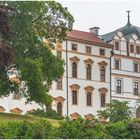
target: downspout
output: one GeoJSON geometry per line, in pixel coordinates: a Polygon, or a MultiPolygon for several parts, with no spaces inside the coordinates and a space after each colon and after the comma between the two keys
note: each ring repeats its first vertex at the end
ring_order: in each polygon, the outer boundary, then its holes
{"type": "Polygon", "coordinates": [[[112,99],[112,58],[114,54],[113,50],[112,49],[110,52],[110,103],[112,99]]]}
{"type": "Polygon", "coordinates": [[[68,41],[67,43],[68,40],[66,38],[66,94],[67,108],[67,117],[69,114],[69,109],[68,102],[69,104],[68,100],[69,102],[68,93],[68,41]]]}

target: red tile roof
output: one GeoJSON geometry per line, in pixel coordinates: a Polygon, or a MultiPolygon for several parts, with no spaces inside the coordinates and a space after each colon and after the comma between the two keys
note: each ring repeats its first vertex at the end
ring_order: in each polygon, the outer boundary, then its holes
{"type": "Polygon", "coordinates": [[[77,40],[78,42],[78,39],[80,43],[80,41],[84,41],[86,44],[86,41],[88,45],[88,43],[93,44],[99,44],[101,47],[101,45],[110,47],[113,46],[105,42],[100,38],[93,34],[89,32],[82,31],[76,30],[73,29],[73,30],[67,33],[67,38],[71,40],[77,40]]]}

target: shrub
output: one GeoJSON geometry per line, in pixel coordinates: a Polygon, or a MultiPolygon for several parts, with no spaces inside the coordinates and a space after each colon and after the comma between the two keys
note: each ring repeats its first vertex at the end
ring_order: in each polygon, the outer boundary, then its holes
{"type": "Polygon", "coordinates": [[[93,138],[91,139],[98,138],[108,138],[106,134],[101,130],[104,129],[102,125],[96,124],[96,126],[95,126],[89,121],[79,118],[80,119],[76,120],[72,121],[73,120],[67,119],[67,120],[62,122],[60,127],[56,130],[56,138],[67,139],[89,139],[93,138]]]}
{"type": "Polygon", "coordinates": [[[41,117],[45,117],[53,119],[57,119],[60,120],[65,118],[59,114],[54,110],[50,109],[48,109],[46,113],[44,110],[38,109],[34,111],[31,113],[27,113],[30,114],[31,114],[35,116],[41,117]]]}
{"type": "Polygon", "coordinates": [[[52,126],[46,121],[44,120],[42,120],[37,122],[31,123],[26,121],[20,122],[12,122],[1,124],[0,125],[0,138],[3,139],[43,139],[50,138],[52,134],[53,130],[52,126]]]}
{"type": "Polygon", "coordinates": [[[105,118],[107,119],[108,117],[109,121],[113,122],[117,122],[125,120],[129,120],[131,116],[132,113],[130,107],[128,106],[128,102],[125,101],[121,102],[123,101],[113,100],[112,99],[111,103],[108,103],[105,110],[101,111],[98,111],[98,116],[101,117],[105,118]]]}

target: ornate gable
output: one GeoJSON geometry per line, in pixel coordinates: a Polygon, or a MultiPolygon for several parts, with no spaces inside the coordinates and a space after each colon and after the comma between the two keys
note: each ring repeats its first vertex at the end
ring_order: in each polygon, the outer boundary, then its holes
{"type": "Polygon", "coordinates": [[[85,115],[85,118],[88,120],[93,120],[94,115],[93,117],[93,115],[89,113],[90,114],[85,115]]]}
{"type": "Polygon", "coordinates": [[[81,116],[76,112],[70,115],[72,119],[77,119],[81,116]]]}
{"type": "Polygon", "coordinates": [[[90,91],[91,93],[94,89],[95,88],[91,86],[87,86],[83,89],[85,89],[85,91],[90,91]]]}
{"type": "Polygon", "coordinates": [[[101,65],[106,66],[109,64],[107,62],[103,61],[102,61],[97,64],[101,65]]]}
{"type": "Polygon", "coordinates": [[[80,86],[77,84],[72,84],[74,85],[70,85],[70,88],[74,90],[79,90],[80,86]]]}
{"type": "Polygon", "coordinates": [[[100,93],[107,93],[108,91],[108,89],[104,87],[99,89],[98,89],[100,93]]]}
{"type": "Polygon", "coordinates": [[[4,112],[6,109],[4,107],[0,106],[0,112],[4,112]]]}
{"type": "Polygon", "coordinates": [[[73,57],[69,59],[74,62],[79,62],[80,59],[76,56],[73,57]]]}
{"type": "Polygon", "coordinates": [[[12,113],[22,113],[23,111],[22,110],[18,108],[15,108],[10,110],[12,113]]]}
{"type": "Polygon", "coordinates": [[[89,59],[84,60],[85,63],[88,64],[93,64],[94,61],[93,60],[89,58],[89,59]]]}
{"type": "Polygon", "coordinates": [[[65,98],[61,97],[63,96],[59,96],[54,99],[58,102],[64,102],[65,98]]]}

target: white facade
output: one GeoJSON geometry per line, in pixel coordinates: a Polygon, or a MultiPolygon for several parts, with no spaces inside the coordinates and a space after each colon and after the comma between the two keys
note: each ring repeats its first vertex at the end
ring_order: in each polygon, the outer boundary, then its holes
{"type": "Polygon", "coordinates": [[[136,52],[136,47],[139,46],[140,46],[140,41],[137,36],[136,34],[131,34],[129,38],[126,41],[126,39],[121,32],[116,32],[116,35],[115,33],[114,38],[111,43],[114,45],[114,55],[112,59],[112,99],[116,99],[122,101],[128,101],[134,112],[134,116],[135,116],[136,110],[139,104],[138,102],[139,98],[140,88],[140,53],[136,52]],[[121,93],[117,93],[117,80],[121,79],[121,93]],[[118,59],[120,61],[119,68],[120,69],[116,69],[115,66],[115,60],[117,60],[118,59]],[[138,93],[134,93],[135,87],[135,82],[138,83],[138,93]],[[115,42],[119,42],[119,50],[116,50],[115,46],[115,42]],[[134,68],[134,63],[137,63],[138,65],[138,71],[135,71],[134,68]],[[133,54],[130,50],[130,45],[133,45],[134,51],[133,49],[133,54]]]}
{"type": "MultiPolygon", "coordinates": [[[[99,38],[91,33],[84,32],[75,30],[73,33],[68,36],[67,40],[62,43],[56,43],[56,49],[52,52],[58,56],[66,62],[64,67],[65,71],[63,75],[61,80],[54,81],[50,90],[50,95],[52,96],[53,100],[51,107],[55,110],[60,113],[64,116],[69,115],[74,118],[80,115],[84,117],[96,116],[98,110],[101,110],[105,108],[104,104],[108,103],[114,99],[122,101],[128,101],[130,106],[132,107],[135,115],[138,104],[140,89],[140,49],[137,53],[137,46],[140,46],[140,40],[136,34],[132,34],[126,37],[120,31],[116,31],[112,39],[109,44],[105,43],[99,38]],[[101,69],[103,65],[104,71],[105,80],[102,80],[101,75],[101,69]],[[110,69],[110,53],[113,49],[114,54],[111,60],[111,72],[110,69]],[[87,77],[87,73],[89,74],[87,68],[89,64],[91,69],[90,74],[90,78],[87,77]],[[75,63],[76,69],[74,72],[72,69],[73,62],[75,63]],[[137,69],[134,70],[134,63],[138,64],[137,69]],[[133,48],[130,52],[130,46],[133,45],[133,48]],[[118,48],[116,48],[116,41],[118,44],[118,48]],[[101,50],[102,49],[104,54],[101,54],[101,50]],[[111,86],[111,91],[109,90],[111,86]],[[75,73],[75,76],[72,74],[75,73]],[[74,44],[74,48],[72,47],[74,44]]],[[[26,102],[25,98],[15,99],[11,93],[9,97],[0,98],[0,111],[4,109],[4,112],[20,112],[23,114],[34,109],[41,108],[38,104],[34,103],[30,104],[25,104],[26,102]]]]}
{"type": "Polygon", "coordinates": [[[62,78],[62,89],[58,90],[57,89],[57,82],[53,82],[53,84],[50,93],[55,99],[52,104],[52,108],[57,111],[58,109],[58,103],[61,102],[62,106],[62,112],[63,116],[70,115],[74,117],[78,114],[82,116],[83,117],[86,115],[91,114],[95,116],[97,115],[97,111],[105,108],[101,106],[101,93],[105,94],[105,102],[108,103],[110,102],[110,55],[111,47],[109,46],[104,47],[104,46],[85,43],[82,43],[79,41],[68,39],[68,40],[62,43],[62,45],[59,45],[54,52],[55,54],[57,51],[61,51],[62,57],[63,60],[67,63],[65,66],[65,70],[64,74],[62,78]],[[90,60],[92,61],[91,78],[91,80],[87,80],[86,75],[86,60],[90,60]],[[78,91],[77,103],[75,106],[72,102],[72,90],[73,90],[72,86],[73,86],[75,85],[79,86],[78,91]],[[72,63],[74,58],[78,59],[77,66],[77,78],[73,78],[72,75],[72,63]],[[105,81],[101,83],[100,74],[100,63],[103,63],[103,65],[106,65],[105,77],[105,81]],[[93,88],[91,100],[91,106],[87,106],[87,94],[86,87],[90,87],[89,86],[93,88]],[[90,54],[86,53],[86,46],[91,47],[91,52],[90,54]],[[72,44],[76,44],[77,46],[77,51],[73,51],[72,48],[72,44]],[[104,49],[105,51],[105,55],[103,56],[100,55],[100,49],[104,49]],[[67,75],[66,68],[68,64],[68,84],[67,81],[67,75]],[[67,57],[68,63],[66,60],[66,44],[67,46],[67,57]],[[68,87],[68,92],[67,90],[68,87]]]}

